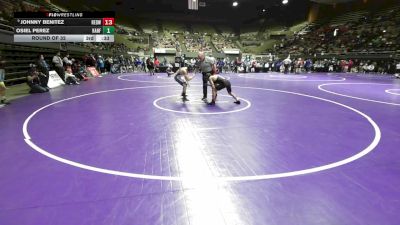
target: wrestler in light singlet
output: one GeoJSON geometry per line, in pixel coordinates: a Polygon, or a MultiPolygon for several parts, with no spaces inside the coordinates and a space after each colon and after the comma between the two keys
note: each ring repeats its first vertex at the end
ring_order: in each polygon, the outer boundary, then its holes
{"type": "Polygon", "coordinates": [[[185,101],[189,101],[189,99],[187,99],[186,91],[189,84],[189,81],[193,79],[195,77],[195,73],[193,76],[189,76],[188,73],[188,68],[186,67],[180,67],[175,73],[171,72],[167,72],[168,74],[168,76],[174,75],[174,77],[175,81],[181,85],[182,85],[183,88],[182,93],[182,100],[185,101]]]}

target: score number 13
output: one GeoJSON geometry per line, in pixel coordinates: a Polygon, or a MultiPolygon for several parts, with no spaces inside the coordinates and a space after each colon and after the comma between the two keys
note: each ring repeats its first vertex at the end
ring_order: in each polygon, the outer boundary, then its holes
{"type": "Polygon", "coordinates": [[[114,18],[103,18],[103,26],[114,26],[114,18]]]}

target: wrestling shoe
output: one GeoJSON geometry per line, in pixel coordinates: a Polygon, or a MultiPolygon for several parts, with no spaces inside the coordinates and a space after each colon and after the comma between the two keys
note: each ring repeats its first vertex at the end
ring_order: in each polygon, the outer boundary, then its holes
{"type": "Polygon", "coordinates": [[[182,93],[181,96],[182,96],[182,100],[185,101],[189,101],[189,99],[188,99],[186,94],[182,93]]]}
{"type": "Polygon", "coordinates": [[[215,102],[213,101],[211,102],[209,102],[208,105],[210,106],[214,106],[215,104],[215,102]]]}
{"type": "Polygon", "coordinates": [[[5,99],[2,99],[0,102],[0,104],[7,105],[12,104],[10,102],[5,99]]]}

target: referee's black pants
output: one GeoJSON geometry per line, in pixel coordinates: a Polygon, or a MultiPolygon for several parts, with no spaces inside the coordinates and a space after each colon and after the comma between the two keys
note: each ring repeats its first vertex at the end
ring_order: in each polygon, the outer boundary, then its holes
{"type": "Polygon", "coordinates": [[[202,80],[203,78],[203,98],[207,98],[207,86],[210,75],[211,77],[211,72],[203,72],[202,75],[203,75],[202,80]]]}

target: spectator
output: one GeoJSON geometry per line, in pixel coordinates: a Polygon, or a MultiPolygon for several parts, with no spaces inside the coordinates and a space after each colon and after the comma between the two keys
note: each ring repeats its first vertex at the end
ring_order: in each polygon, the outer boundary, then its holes
{"type": "Polygon", "coordinates": [[[84,59],[86,59],[85,64],[86,62],[86,66],[91,67],[96,67],[96,60],[94,56],[92,55],[94,54],[90,54],[89,56],[84,59]]]}
{"type": "Polygon", "coordinates": [[[400,61],[398,61],[396,65],[396,71],[395,76],[398,78],[400,78],[400,61]]]}
{"type": "Polygon", "coordinates": [[[353,67],[354,65],[354,61],[350,59],[348,62],[348,72],[352,72],[353,67]]]}
{"type": "Polygon", "coordinates": [[[296,74],[300,74],[303,70],[304,66],[304,62],[302,58],[300,58],[296,61],[295,66],[296,67],[295,72],[296,74]]]}
{"type": "Polygon", "coordinates": [[[28,72],[27,80],[27,84],[30,88],[30,92],[28,93],[41,93],[48,92],[49,90],[48,86],[47,88],[47,83],[42,83],[40,78],[38,77],[41,76],[46,76],[42,73],[39,73],[37,69],[35,64],[31,64],[29,69],[28,72]]]}
{"type": "Polygon", "coordinates": [[[108,56],[105,61],[105,72],[109,72],[111,71],[112,63],[113,65],[112,57],[108,56]]]}
{"type": "Polygon", "coordinates": [[[38,71],[43,73],[44,74],[49,75],[50,68],[49,64],[45,61],[43,54],[41,54],[38,56],[37,67],[38,71]]]}
{"type": "Polygon", "coordinates": [[[83,64],[87,65],[87,61],[89,57],[88,54],[85,54],[82,58],[83,64]]]}
{"type": "Polygon", "coordinates": [[[38,60],[36,64],[37,65],[37,69],[40,75],[39,78],[41,81],[41,83],[46,84],[45,88],[46,86],[47,88],[47,84],[49,79],[49,72],[50,68],[46,61],[45,62],[44,57],[41,53],[38,58],[38,60]]]}
{"type": "Polygon", "coordinates": [[[234,62],[234,68],[235,68],[234,70],[237,74],[239,72],[238,69],[238,67],[242,65],[241,59],[238,57],[237,56],[234,62]]]}
{"type": "Polygon", "coordinates": [[[105,63],[104,65],[104,60],[101,55],[99,55],[97,60],[97,64],[99,72],[102,74],[104,73],[105,63]]]}
{"type": "Polygon", "coordinates": [[[363,64],[362,70],[365,74],[366,73],[369,71],[369,67],[368,62],[366,62],[363,64]]]}
{"type": "Polygon", "coordinates": [[[152,75],[154,75],[154,65],[153,61],[149,58],[147,58],[146,61],[147,68],[150,74],[149,73],[150,77],[152,75]]]}
{"type": "Polygon", "coordinates": [[[155,57],[154,62],[154,68],[156,72],[159,72],[160,63],[157,57],[155,57]]]}
{"type": "Polygon", "coordinates": [[[289,73],[290,69],[290,64],[291,66],[292,60],[290,59],[290,55],[289,54],[288,59],[287,57],[284,61],[283,59],[284,71],[285,74],[289,73]]]}
{"type": "Polygon", "coordinates": [[[139,57],[136,57],[134,61],[134,64],[137,71],[142,71],[143,70],[142,63],[139,57]]]}
{"type": "Polygon", "coordinates": [[[217,67],[219,72],[222,73],[223,73],[223,69],[225,64],[223,60],[221,59],[219,59],[217,63],[217,67]]]}
{"type": "Polygon", "coordinates": [[[146,59],[143,57],[141,61],[142,62],[142,66],[140,66],[144,69],[142,70],[146,72],[146,59]]]}
{"type": "Polygon", "coordinates": [[[69,56],[70,57],[68,53],[67,53],[65,57],[63,59],[63,64],[66,65],[70,62],[69,56]]]}
{"type": "Polygon", "coordinates": [[[78,85],[80,84],[75,76],[72,71],[72,64],[69,62],[70,63],[66,64],[65,77],[65,83],[69,85],[70,84],[78,85]]]}
{"type": "Polygon", "coordinates": [[[71,67],[73,75],[74,75],[81,81],[87,81],[88,79],[85,65],[83,65],[77,60],[72,60],[73,63],[71,67]]]}
{"type": "Polygon", "coordinates": [[[307,73],[311,73],[312,65],[313,67],[312,60],[311,59],[307,59],[305,62],[305,66],[304,66],[307,73]]]}
{"type": "Polygon", "coordinates": [[[2,59],[1,55],[0,58],[0,104],[6,104],[4,105],[10,104],[8,100],[7,102],[5,95],[6,95],[6,87],[4,82],[5,80],[5,73],[4,66],[6,62],[2,59]]]}
{"type": "Polygon", "coordinates": [[[127,64],[125,59],[123,55],[121,55],[114,61],[119,62],[119,67],[120,73],[123,73],[127,72],[127,66],[126,66],[127,64]]]}
{"type": "Polygon", "coordinates": [[[61,54],[60,52],[56,52],[58,53],[53,57],[52,61],[54,65],[55,69],[55,70],[61,78],[62,79],[65,81],[65,71],[63,65],[63,61],[60,56],[61,54]]]}

